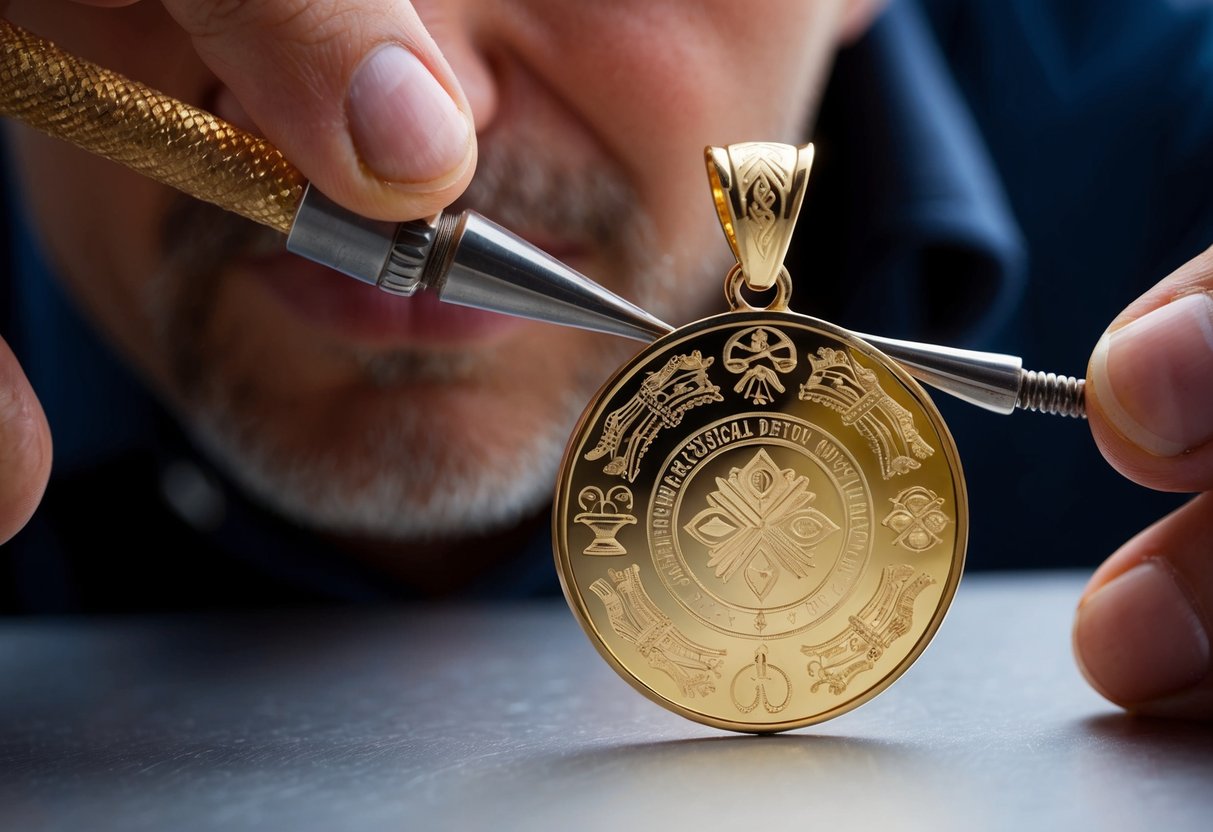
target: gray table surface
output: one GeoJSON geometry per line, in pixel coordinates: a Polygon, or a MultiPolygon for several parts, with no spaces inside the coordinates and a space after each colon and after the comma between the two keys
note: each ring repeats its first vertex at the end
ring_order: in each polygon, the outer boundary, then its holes
{"type": "Polygon", "coordinates": [[[1072,664],[1069,648],[1071,614],[1083,581],[1076,574],[968,577],[935,642],[903,678],[871,703],[824,725],[774,737],[736,736],[687,722],[640,697],[602,662],[562,603],[403,610],[111,619],[11,620],[0,622],[0,830],[123,830],[646,829],[999,829],[1004,828],[1213,829],[1213,727],[1124,717],[1087,688],[1072,664]]]}

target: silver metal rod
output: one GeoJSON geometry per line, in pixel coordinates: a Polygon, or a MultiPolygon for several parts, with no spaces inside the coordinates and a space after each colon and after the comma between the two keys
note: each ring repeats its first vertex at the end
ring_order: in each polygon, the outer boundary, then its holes
{"type": "Polygon", "coordinates": [[[1008,414],[1015,411],[1022,381],[1022,361],[1019,357],[996,353],[960,349],[889,338],[854,332],[855,336],[868,342],[893,358],[920,381],[985,409],[1002,414],[1008,414]]]}
{"type": "Polygon", "coordinates": [[[444,268],[438,257],[446,226],[440,224],[432,259],[437,267],[432,278],[428,269],[422,281],[447,302],[626,337],[647,342],[670,331],[671,327],[479,214],[468,211],[461,214],[451,230],[450,263],[444,268]]]}
{"type": "MultiPolygon", "coordinates": [[[[424,288],[436,292],[442,301],[647,341],[671,332],[673,328],[496,224],[471,211],[399,224],[370,220],[347,211],[308,186],[288,238],[287,249],[389,292],[407,297],[424,288]]],[[[853,333],[889,355],[918,380],[987,410],[1006,415],[1018,408],[1074,417],[1085,417],[1084,380],[1023,370],[1020,357],[853,333]]]]}
{"type": "Polygon", "coordinates": [[[1022,359],[1011,355],[955,348],[870,335],[856,332],[856,336],[870,343],[893,358],[918,380],[982,408],[1001,414],[1009,414],[1018,408],[1077,418],[1085,418],[1085,379],[1023,370],[1022,359]]]}
{"type": "Polygon", "coordinates": [[[393,294],[409,296],[422,289],[434,290],[442,301],[620,336],[647,342],[670,331],[671,327],[498,225],[471,211],[397,224],[366,219],[339,206],[308,185],[287,240],[288,250],[393,294]]]}

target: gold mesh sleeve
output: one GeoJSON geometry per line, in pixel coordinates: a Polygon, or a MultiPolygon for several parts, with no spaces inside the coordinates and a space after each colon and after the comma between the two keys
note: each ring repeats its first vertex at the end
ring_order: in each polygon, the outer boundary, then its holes
{"type": "Polygon", "coordinates": [[[0,113],[130,168],[160,182],[287,234],[303,193],[305,179],[273,145],[195,107],[67,53],[51,43],[0,18],[0,113]]]}

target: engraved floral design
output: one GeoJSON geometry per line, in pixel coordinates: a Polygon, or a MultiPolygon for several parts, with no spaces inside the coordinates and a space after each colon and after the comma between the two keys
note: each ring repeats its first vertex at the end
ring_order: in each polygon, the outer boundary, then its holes
{"type": "Polygon", "coordinates": [[[891,500],[893,508],[881,523],[897,535],[893,543],[916,552],[923,552],[942,542],[941,534],[950,521],[941,508],[944,500],[934,492],[922,486],[913,486],[904,490],[891,500]]]}
{"type": "Polygon", "coordinates": [[[743,468],[733,468],[727,478],[716,477],[717,489],[707,496],[708,507],[697,514],[684,528],[695,539],[709,550],[708,566],[726,583],[741,571],[749,588],[760,601],[766,598],[785,570],[802,579],[814,566],[812,549],[840,528],[823,513],[810,506],[816,495],[808,489],[808,480],[791,469],[780,469],[764,450],[759,450],[743,468]]]}

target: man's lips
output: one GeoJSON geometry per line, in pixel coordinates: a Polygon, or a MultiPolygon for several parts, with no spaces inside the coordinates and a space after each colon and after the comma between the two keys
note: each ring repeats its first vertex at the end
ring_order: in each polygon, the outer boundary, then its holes
{"type": "Polygon", "coordinates": [[[409,298],[396,296],[307,260],[283,251],[240,261],[240,267],[269,290],[285,307],[308,324],[324,330],[342,339],[372,346],[457,346],[497,340],[527,324],[523,319],[441,302],[435,293],[422,291],[409,298]]]}

